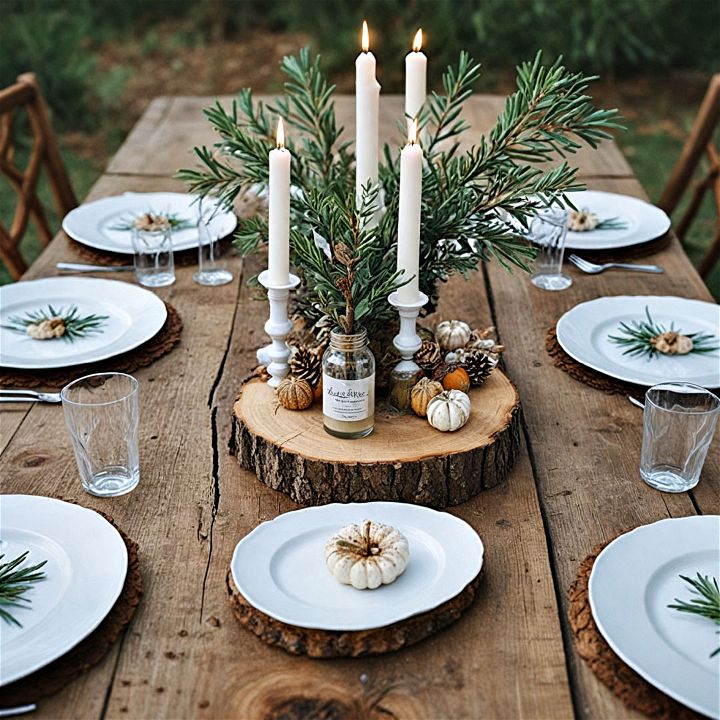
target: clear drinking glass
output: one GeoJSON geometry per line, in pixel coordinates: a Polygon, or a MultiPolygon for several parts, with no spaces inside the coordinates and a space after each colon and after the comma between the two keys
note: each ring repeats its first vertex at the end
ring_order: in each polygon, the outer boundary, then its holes
{"type": "Polygon", "coordinates": [[[694,384],[669,382],[652,387],[646,392],[644,414],[644,431],[640,465],[640,473],[643,480],[653,488],[668,492],[683,492],[691,489],[698,483],[701,472],[715,429],[720,411],[720,399],[708,390],[694,384]]]}
{"type": "Polygon", "coordinates": [[[132,376],[122,373],[100,373],[79,378],[61,389],[61,397],[66,422],[72,442],[83,488],[88,493],[104,497],[118,496],[129,492],[137,485],[139,478],[138,426],[139,422],[138,381],[132,376]]]}
{"type": "Polygon", "coordinates": [[[538,288],[554,291],[566,289],[572,285],[572,279],[562,271],[565,241],[567,233],[567,221],[568,213],[565,208],[554,206],[540,209],[530,222],[529,235],[532,241],[538,248],[538,254],[534,262],[531,282],[538,288]]]}
{"type": "Polygon", "coordinates": [[[213,286],[226,284],[232,281],[233,277],[232,273],[227,269],[225,261],[218,257],[219,250],[217,233],[214,229],[211,221],[214,213],[219,206],[218,202],[204,203],[201,198],[198,205],[198,260],[199,266],[198,270],[193,276],[193,280],[199,284],[213,286]]]}
{"type": "Polygon", "coordinates": [[[148,287],[163,287],[175,283],[174,261],[172,245],[171,229],[169,226],[158,230],[144,230],[133,227],[131,235],[134,253],[134,263],[136,278],[141,285],[148,287]]]}

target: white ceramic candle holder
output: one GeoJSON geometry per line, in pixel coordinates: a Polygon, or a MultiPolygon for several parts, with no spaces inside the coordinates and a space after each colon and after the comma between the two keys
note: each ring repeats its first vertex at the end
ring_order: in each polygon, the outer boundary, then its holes
{"type": "Polygon", "coordinates": [[[267,289],[270,309],[269,318],[264,327],[265,331],[273,342],[257,351],[257,358],[260,363],[266,366],[271,377],[267,384],[276,388],[289,372],[289,365],[290,349],[287,344],[286,339],[292,328],[287,312],[287,305],[290,291],[299,285],[300,279],[290,273],[288,283],[280,285],[271,283],[269,277],[269,271],[265,270],[258,277],[259,283],[267,289]]]}
{"type": "Polygon", "coordinates": [[[413,303],[408,303],[402,300],[397,291],[390,294],[388,300],[398,311],[400,319],[400,330],[393,340],[393,344],[398,351],[402,359],[395,367],[392,372],[391,403],[399,410],[406,411],[409,407],[409,390],[420,372],[420,368],[413,359],[414,354],[420,349],[422,342],[416,330],[416,321],[420,310],[428,301],[428,297],[422,293],[418,293],[418,299],[413,303]]]}

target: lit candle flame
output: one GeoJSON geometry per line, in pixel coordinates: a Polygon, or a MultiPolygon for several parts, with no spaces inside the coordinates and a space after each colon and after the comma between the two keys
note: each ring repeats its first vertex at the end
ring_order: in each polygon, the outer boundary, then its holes
{"type": "Polygon", "coordinates": [[[281,116],[278,120],[277,130],[276,134],[276,138],[277,148],[284,148],[285,143],[285,139],[284,126],[281,116]]]}
{"type": "Polygon", "coordinates": [[[414,119],[411,124],[409,128],[408,136],[408,140],[409,144],[417,144],[417,129],[418,131],[417,123],[417,119],[414,119]]]}
{"type": "Polygon", "coordinates": [[[413,40],[412,47],[413,52],[420,52],[422,45],[422,41],[423,37],[421,28],[419,28],[416,33],[413,40]]]}
{"type": "Polygon", "coordinates": [[[369,34],[367,22],[364,19],[362,27],[362,38],[361,45],[363,52],[369,52],[369,34]]]}

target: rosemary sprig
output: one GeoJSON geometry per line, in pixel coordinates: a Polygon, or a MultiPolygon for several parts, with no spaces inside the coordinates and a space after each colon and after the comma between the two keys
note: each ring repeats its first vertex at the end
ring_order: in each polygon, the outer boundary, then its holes
{"type": "MultiPolygon", "coordinates": [[[[47,563],[47,559],[35,565],[17,569],[27,558],[29,551],[25,552],[13,560],[5,563],[0,563],[0,618],[10,625],[23,626],[5,607],[26,607],[32,602],[28,598],[23,597],[24,593],[31,588],[31,584],[46,578],[45,572],[37,572],[47,563]]],[[[0,560],[4,559],[4,554],[0,556],[0,560]]]]}
{"type": "Polygon", "coordinates": [[[60,336],[64,341],[72,342],[89,334],[102,332],[102,327],[110,316],[104,315],[92,314],[84,316],[80,315],[77,306],[73,305],[67,309],[63,308],[56,309],[52,305],[48,304],[47,310],[41,309],[27,312],[24,316],[10,316],[2,327],[11,331],[26,334],[30,326],[37,326],[44,322],[60,319],[64,326],[64,331],[60,336]]]}
{"type": "MultiPolygon", "coordinates": [[[[675,598],[676,604],[669,604],[668,608],[706,618],[713,621],[716,625],[720,625],[720,590],[717,579],[702,575],[698,572],[695,579],[681,575],[679,577],[691,586],[691,592],[699,597],[692,597],[689,602],[675,598]]],[[[720,646],[711,653],[710,658],[720,654],[720,646]]],[[[720,635],[720,629],[715,633],[720,635]]]]}
{"type": "Polygon", "coordinates": [[[188,229],[195,226],[194,222],[173,213],[159,213],[152,210],[147,211],[147,212],[121,218],[117,223],[107,229],[118,231],[129,231],[133,229],[137,220],[145,216],[156,218],[162,217],[165,220],[172,230],[176,231],[188,229]]]}
{"type": "Polygon", "coordinates": [[[618,217],[613,217],[599,220],[597,226],[596,224],[595,230],[619,230],[626,229],[628,226],[627,222],[618,217]]]}
{"type": "MultiPolygon", "coordinates": [[[[668,328],[654,321],[647,305],[645,311],[646,320],[633,321],[629,323],[621,322],[619,326],[620,335],[608,335],[609,340],[625,349],[622,355],[639,356],[645,356],[650,359],[660,354],[652,340],[665,333],[674,333],[683,334],[680,330],[676,330],[673,322],[668,328]]],[[[697,332],[684,335],[691,340],[693,345],[689,353],[702,354],[713,352],[719,349],[717,345],[710,344],[718,340],[713,335],[697,332]]]]}

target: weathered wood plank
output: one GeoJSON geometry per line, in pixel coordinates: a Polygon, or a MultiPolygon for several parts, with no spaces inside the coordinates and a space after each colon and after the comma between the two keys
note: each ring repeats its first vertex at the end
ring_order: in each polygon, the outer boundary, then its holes
{"type": "MultiPolygon", "coordinates": [[[[507,482],[452,510],[476,527],[487,544],[488,560],[478,601],[455,626],[414,647],[395,654],[351,661],[318,661],[294,657],[266,646],[235,623],[223,580],[236,542],[258,523],[295,507],[285,496],[270,490],[238,466],[225,450],[230,437],[230,411],[242,379],[254,363],[254,350],[263,340],[264,304],[251,302],[249,290],[243,288],[225,368],[212,405],[217,409],[218,455],[217,512],[211,532],[212,552],[205,590],[203,619],[194,633],[194,657],[204,658],[200,667],[186,659],[154,665],[155,683],[167,689],[161,696],[137,687],[148,665],[141,659],[160,642],[156,629],[131,642],[121,658],[118,677],[130,679],[131,686],[115,686],[108,711],[115,716],[121,707],[129,707],[128,716],[154,716],[263,717],[282,704],[301,697],[315,707],[328,701],[339,707],[371,704],[373,696],[391,688],[380,704],[398,717],[568,717],[572,715],[562,644],[543,530],[529,461],[524,451],[507,482]]],[[[443,302],[469,320],[481,323],[489,314],[481,288],[474,298],[467,294],[462,280],[450,284],[443,302]]],[[[251,274],[260,267],[256,258],[246,272],[251,274]]]]}
{"type": "MultiPolygon", "coordinates": [[[[262,643],[235,624],[223,581],[235,543],[258,523],[295,507],[288,499],[259,483],[227,454],[231,407],[241,380],[253,364],[254,349],[263,342],[264,305],[252,303],[238,280],[222,288],[201,288],[190,281],[191,268],[179,268],[177,285],[158,293],[177,306],[186,325],[181,346],[138,375],[141,382],[141,484],[127,497],[104,501],[82,494],[60,409],[50,405],[0,412],[0,474],[5,492],[32,492],[65,497],[109,512],[139,544],[147,595],[124,642],[102,663],[58,695],[43,702],[38,717],[260,717],[271,711],[318,713],[325,701],[336,716],[394,713],[397,717],[568,717],[572,714],[567,663],[578,714],[589,717],[633,717],[591,674],[573,651],[565,659],[560,628],[565,628],[565,592],[581,559],[596,543],[627,526],[667,516],[694,513],[689,497],[662,495],[642,485],[637,474],[641,414],[622,398],[607,396],[583,386],[552,366],[543,349],[546,329],[573,303],[604,294],[657,292],[709,299],[707,292],[676,243],[655,258],[668,272],[662,277],[614,274],[578,277],[571,291],[543,294],[522,277],[509,278],[495,268],[489,270],[492,304],[503,341],[508,345],[507,366],[522,395],[531,457],[525,448],[507,482],[452,510],[476,527],[487,544],[487,572],[478,601],[455,626],[418,646],[390,656],[353,661],[321,662],[291,657],[262,643]],[[551,561],[559,588],[554,588],[551,561]]],[[[169,177],[188,160],[190,146],[215,139],[201,112],[209,98],[160,98],[153,102],[91,193],[91,198],[128,190],[180,189],[169,177]]],[[[594,188],[643,195],[618,149],[609,143],[600,152],[577,155],[583,177],[613,176],[613,180],[591,180],[594,188]]],[[[451,281],[444,293],[440,312],[480,323],[491,315],[481,275],[451,281]]],[[[694,498],[704,513],[720,511],[720,461],[716,442],[694,498]]],[[[52,275],[56,261],[73,259],[66,238],[56,238],[27,276],[52,275]]],[[[499,98],[477,98],[467,113],[475,129],[487,129],[501,104],[499,98]]],[[[383,98],[383,136],[398,137],[394,119],[401,116],[399,98],[383,98]]],[[[349,97],[339,103],[339,116],[350,130],[353,102],[349,97]]]]}
{"type": "MultiPolygon", "coordinates": [[[[212,145],[218,139],[202,111],[216,100],[212,97],[175,97],[156,99],[110,163],[106,172],[171,176],[181,167],[192,167],[197,164],[192,149],[194,145],[212,145]]],[[[632,170],[617,146],[611,142],[604,142],[597,152],[585,146],[569,160],[570,164],[579,167],[579,176],[632,176],[632,170]]],[[[503,106],[504,100],[497,96],[479,95],[466,102],[466,116],[472,124],[472,132],[466,133],[462,145],[467,148],[476,142],[476,133],[488,131],[503,106]]],[[[404,139],[400,124],[404,117],[403,98],[397,95],[383,95],[381,99],[380,122],[380,145],[386,142],[399,147],[404,139]]],[[[345,128],[343,139],[354,140],[355,116],[354,98],[350,96],[337,96],[336,107],[338,126],[345,128]]],[[[233,101],[231,96],[217,98],[227,106],[233,101]]],[[[267,96],[258,96],[258,100],[273,100],[267,96]]]]}
{"type": "MultiPolygon", "coordinates": [[[[667,495],[648,488],[640,479],[638,470],[643,414],[623,397],[606,395],[577,382],[553,366],[543,347],[546,331],[563,312],[579,302],[606,295],[633,294],[677,294],[709,300],[709,294],[675,240],[671,247],[647,259],[665,267],[665,275],[611,272],[593,276],[583,275],[570,266],[575,285],[561,293],[544,292],[533,287],[527,278],[508,276],[496,267],[489,267],[489,279],[500,338],[508,347],[506,360],[511,377],[516,377],[524,404],[530,447],[540,496],[549,531],[553,562],[560,585],[563,614],[567,607],[566,591],[573,579],[579,563],[596,544],[629,527],[671,516],[691,515],[696,512],[689,495],[667,495]]],[[[633,717],[595,677],[573,651],[569,659],[581,716],[589,717],[633,717]]],[[[719,450],[715,444],[696,494],[705,512],[717,512],[716,492],[719,450]]],[[[640,187],[634,180],[604,180],[590,182],[592,188],[644,196],[640,187]]]]}
{"type": "MultiPolygon", "coordinates": [[[[211,521],[213,494],[213,435],[208,397],[221,368],[232,323],[240,279],[220,288],[201,287],[191,281],[193,267],[177,269],[178,283],[157,293],[177,307],[186,326],[180,346],[153,365],[135,373],[140,381],[141,424],[140,429],[141,482],[130,495],[110,500],[95,498],[82,492],[60,406],[33,405],[0,458],[0,475],[3,479],[3,492],[38,493],[77,501],[86,506],[110,512],[129,536],[139,542],[145,594],[122,651],[139,668],[149,694],[159,697],[163,691],[154,681],[155,665],[166,664],[169,671],[174,664],[166,653],[186,653],[199,668],[206,648],[191,640],[201,629],[199,622],[203,580],[209,552],[208,537],[203,528],[211,521]],[[150,655],[139,659],[132,652],[138,637],[151,639],[150,655]],[[189,636],[178,635],[186,629],[189,636]]],[[[114,671],[118,648],[104,662],[64,691],[40,704],[46,717],[100,717],[106,691],[115,678],[114,671]]],[[[173,182],[105,177],[94,187],[93,196],[152,186],[173,187],[173,182]]],[[[30,271],[33,277],[53,273],[54,262],[68,258],[67,239],[57,238],[30,271]]],[[[230,260],[237,275],[241,262],[236,259],[230,260]]],[[[145,717],[158,716],[152,710],[145,717]]],[[[175,716],[170,708],[165,716],[175,716]]],[[[115,682],[122,687],[122,677],[115,682]]]]}

